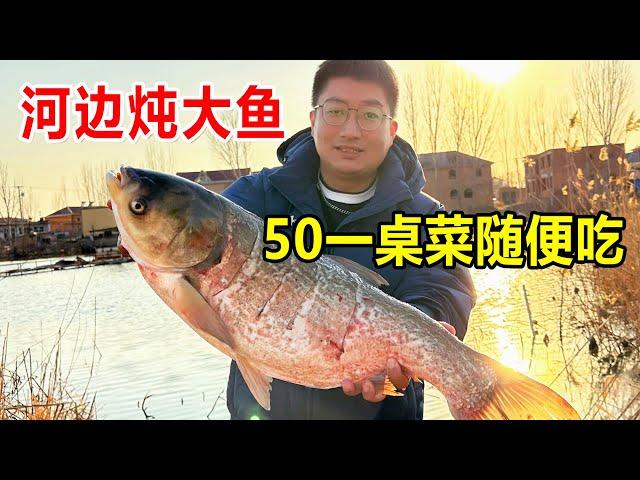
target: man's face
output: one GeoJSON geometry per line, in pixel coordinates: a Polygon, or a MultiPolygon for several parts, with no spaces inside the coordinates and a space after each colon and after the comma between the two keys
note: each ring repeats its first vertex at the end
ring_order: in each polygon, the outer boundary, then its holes
{"type": "MultiPolygon", "coordinates": [[[[397,129],[397,121],[384,117],[379,127],[374,130],[365,130],[358,124],[356,110],[350,110],[346,122],[342,125],[329,125],[323,116],[323,108],[319,108],[311,112],[310,117],[312,132],[323,170],[342,176],[361,178],[372,176],[383,161],[394,139],[397,129]]],[[[320,106],[329,100],[342,102],[352,109],[358,109],[376,105],[384,114],[391,115],[390,106],[382,87],[372,82],[364,82],[346,77],[337,77],[330,80],[320,94],[318,100],[320,106]]]]}

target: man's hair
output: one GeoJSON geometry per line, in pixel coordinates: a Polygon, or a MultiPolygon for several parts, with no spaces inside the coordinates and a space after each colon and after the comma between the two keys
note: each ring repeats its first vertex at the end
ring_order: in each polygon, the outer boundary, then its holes
{"type": "Polygon", "coordinates": [[[328,60],[320,64],[314,78],[312,93],[312,107],[317,105],[319,96],[327,84],[332,78],[341,77],[346,77],[361,81],[366,81],[375,83],[382,87],[390,107],[392,117],[395,117],[399,93],[398,82],[394,72],[387,62],[380,60],[328,60]]]}

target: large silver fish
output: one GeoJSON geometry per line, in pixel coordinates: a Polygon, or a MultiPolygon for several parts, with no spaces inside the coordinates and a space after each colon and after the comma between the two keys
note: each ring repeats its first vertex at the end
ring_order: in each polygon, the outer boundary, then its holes
{"type": "Polygon", "coordinates": [[[415,376],[432,384],[444,394],[454,417],[460,419],[577,419],[577,413],[564,399],[547,387],[471,349],[448,332],[442,325],[419,310],[386,294],[377,287],[387,283],[380,275],[352,261],[338,257],[323,256],[315,262],[305,264],[292,255],[278,264],[263,261],[263,220],[225,198],[181,177],[123,166],[119,172],[107,172],[107,183],[111,198],[109,202],[115,216],[123,245],[137,263],[143,276],[156,293],[188,324],[209,343],[235,360],[254,397],[266,410],[270,409],[270,384],[273,378],[321,389],[336,388],[347,378],[357,382],[384,372],[388,357],[392,357],[415,376]]]}

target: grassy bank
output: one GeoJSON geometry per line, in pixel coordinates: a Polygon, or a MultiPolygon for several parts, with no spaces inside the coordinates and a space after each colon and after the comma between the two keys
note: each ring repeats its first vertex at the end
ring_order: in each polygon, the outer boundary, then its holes
{"type": "Polygon", "coordinates": [[[77,394],[68,384],[61,368],[61,351],[59,338],[51,352],[43,358],[34,360],[31,349],[24,351],[14,359],[7,359],[8,354],[9,336],[6,331],[1,337],[2,347],[0,353],[0,419],[55,420],[83,420],[95,418],[95,398],[88,398],[86,390],[77,394]]]}
{"type": "Polygon", "coordinates": [[[567,188],[569,208],[572,213],[596,215],[599,211],[605,211],[616,217],[624,217],[626,224],[620,244],[626,248],[626,255],[622,265],[612,268],[606,268],[589,265],[578,265],[572,269],[561,272],[563,276],[571,276],[570,281],[564,283],[574,299],[571,316],[572,321],[585,333],[589,353],[599,361],[602,392],[595,396],[591,414],[596,418],[640,418],[640,396],[635,392],[640,390],[640,372],[637,367],[640,359],[640,241],[640,202],[633,186],[629,181],[633,176],[630,166],[624,159],[618,159],[623,175],[606,179],[599,176],[587,180],[579,168],[574,179],[567,188]],[[622,384],[632,388],[623,389],[622,384]]]}

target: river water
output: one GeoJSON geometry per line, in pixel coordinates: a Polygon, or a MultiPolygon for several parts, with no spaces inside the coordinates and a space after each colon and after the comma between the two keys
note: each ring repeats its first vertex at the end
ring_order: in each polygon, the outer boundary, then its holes
{"type": "MultiPolygon", "coordinates": [[[[86,389],[88,396],[96,398],[96,411],[98,419],[144,419],[146,415],[159,419],[229,419],[224,396],[230,360],[199,337],[161,301],[144,281],[133,263],[44,273],[0,279],[0,338],[7,336],[7,366],[15,365],[28,350],[33,363],[38,365],[52,350],[61,337],[62,371],[68,374],[67,382],[73,392],[80,393],[86,389]]],[[[589,418],[615,418],[615,413],[592,408],[600,393],[603,379],[599,374],[598,363],[586,347],[588,339],[567,320],[571,297],[562,294],[560,274],[552,269],[534,271],[497,268],[493,270],[472,270],[478,296],[464,343],[549,386],[569,400],[582,416],[589,418]]],[[[427,389],[425,399],[425,419],[447,419],[451,416],[441,395],[432,387],[427,389]]],[[[17,267],[6,262],[0,265],[0,271],[17,267]]],[[[57,260],[38,260],[42,264],[57,260]]]]}

